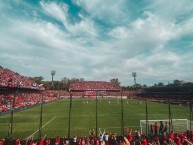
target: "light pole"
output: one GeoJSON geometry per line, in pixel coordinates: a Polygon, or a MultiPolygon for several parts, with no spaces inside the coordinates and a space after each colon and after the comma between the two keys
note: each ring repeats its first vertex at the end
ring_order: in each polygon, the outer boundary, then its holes
{"type": "Polygon", "coordinates": [[[136,79],[137,75],[136,72],[132,72],[132,75],[134,79],[134,84],[136,88],[136,79]]]}
{"type": "Polygon", "coordinates": [[[51,71],[52,80],[52,84],[51,88],[53,89],[54,85],[53,82],[53,78],[56,73],[56,71],[54,70],[51,71]]]}

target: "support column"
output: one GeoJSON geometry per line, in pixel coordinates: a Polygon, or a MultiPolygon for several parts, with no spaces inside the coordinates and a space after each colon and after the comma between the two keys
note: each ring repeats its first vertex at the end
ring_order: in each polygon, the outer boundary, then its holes
{"type": "Polygon", "coordinates": [[[71,126],[71,115],[72,101],[72,93],[70,93],[70,98],[69,111],[69,116],[68,129],[68,138],[70,138],[70,134],[71,126]]]}
{"type": "Polygon", "coordinates": [[[123,91],[121,91],[121,132],[124,136],[124,118],[123,105],[123,97],[122,99],[123,95],[123,91]]]}
{"type": "Polygon", "coordinates": [[[13,131],[13,118],[15,106],[15,102],[16,96],[18,91],[17,90],[14,94],[13,99],[11,112],[10,121],[9,129],[8,133],[8,137],[11,137],[12,139],[13,131]]]}
{"type": "Polygon", "coordinates": [[[42,131],[42,119],[43,105],[43,93],[39,94],[41,95],[41,99],[40,110],[40,117],[39,128],[38,139],[40,140],[41,139],[42,131]]]}
{"type": "Polygon", "coordinates": [[[96,136],[98,136],[98,98],[97,100],[98,91],[96,91],[96,136]]]}

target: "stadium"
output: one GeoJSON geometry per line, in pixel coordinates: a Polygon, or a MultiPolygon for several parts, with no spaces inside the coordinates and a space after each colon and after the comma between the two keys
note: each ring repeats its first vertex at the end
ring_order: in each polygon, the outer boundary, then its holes
{"type": "Polygon", "coordinates": [[[124,90],[117,84],[111,82],[99,81],[88,81],[72,82],[67,91],[63,90],[47,89],[30,78],[19,74],[4,67],[0,67],[0,109],[1,113],[0,120],[0,133],[1,143],[10,144],[36,144],[55,144],[57,141],[60,144],[103,144],[118,144],[126,142],[129,143],[159,142],[163,144],[167,142],[171,142],[175,143],[179,136],[183,142],[191,142],[193,138],[191,130],[192,128],[192,93],[191,88],[185,89],[182,87],[178,88],[178,91],[166,88],[143,88],[132,90],[124,90]]]}

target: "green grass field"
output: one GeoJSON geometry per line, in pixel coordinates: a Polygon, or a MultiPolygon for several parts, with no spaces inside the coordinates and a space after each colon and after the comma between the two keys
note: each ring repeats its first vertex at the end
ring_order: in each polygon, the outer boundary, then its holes
{"type": "MultiPolygon", "coordinates": [[[[62,137],[67,136],[68,130],[68,121],[69,103],[69,99],[64,99],[58,101],[46,104],[43,107],[43,112],[42,135],[47,134],[47,137],[52,138],[58,136],[62,137]]],[[[96,104],[95,99],[72,99],[71,126],[71,138],[75,133],[79,136],[88,135],[88,131],[96,126],[95,121],[96,117],[95,114],[96,110],[95,105],[96,104]]],[[[121,131],[121,100],[113,99],[98,99],[98,128],[105,129],[109,132],[115,132],[119,134],[121,131]]],[[[37,129],[38,130],[39,125],[40,107],[36,107],[34,108],[14,113],[13,138],[25,138],[33,134],[36,139],[38,135],[37,129]]],[[[137,100],[133,100],[123,99],[124,108],[123,106],[124,116],[124,126],[134,129],[140,129],[139,120],[145,120],[145,102],[137,100]]],[[[149,119],[168,119],[168,105],[158,103],[148,102],[148,107],[149,119]]],[[[189,107],[187,106],[171,105],[172,118],[185,119],[189,119],[189,107]]],[[[10,114],[6,115],[0,116],[0,138],[4,138],[8,134],[9,122],[10,114]]]]}

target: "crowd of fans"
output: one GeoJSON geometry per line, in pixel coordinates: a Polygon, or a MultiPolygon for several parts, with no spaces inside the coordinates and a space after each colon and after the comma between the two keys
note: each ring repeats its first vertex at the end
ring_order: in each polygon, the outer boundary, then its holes
{"type": "Polygon", "coordinates": [[[71,84],[70,85],[69,89],[71,92],[71,90],[75,91],[79,91],[83,90],[81,91],[90,90],[102,90],[117,91],[121,90],[120,86],[118,84],[110,83],[112,82],[98,81],[85,81],[81,82],[75,82],[71,84]]]}
{"type": "Polygon", "coordinates": [[[41,85],[36,84],[32,79],[28,78],[30,77],[23,76],[15,72],[14,72],[7,68],[5,68],[1,66],[0,67],[0,87],[13,87],[24,88],[39,89],[43,90],[45,88],[41,85]]]}
{"type": "MultiPolygon", "coordinates": [[[[54,101],[63,98],[69,98],[71,94],[73,98],[82,98],[86,97],[87,98],[91,98],[96,97],[96,93],[95,91],[79,92],[70,92],[62,90],[46,90],[42,93],[44,94],[30,93],[23,93],[15,96],[15,103],[14,108],[24,108],[28,107],[33,106],[40,103],[42,101],[46,103],[47,102],[54,101]],[[42,98],[42,94],[43,96],[43,101],[42,98]]],[[[14,98],[14,95],[12,94],[0,94],[0,112],[5,112],[10,110],[14,106],[12,106],[14,98]]],[[[122,92],[99,92],[101,93],[97,93],[98,98],[99,97],[109,98],[117,98],[121,96],[121,93],[122,92]]],[[[124,91],[122,95],[125,96],[132,96],[134,92],[130,91],[124,91]]]]}
{"type": "Polygon", "coordinates": [[[155,126],[151,132],[147,135],[142,134],[139,130],[132,132],[132,129],[128,128],[127,128],[123,134],[124,135],[119,135],[115,133],[109,132],[105,131],[107,130],[101,131],[99,127],[99,133],[97,136],[94,129],[90,130],[88,136],[79,137],[75,134],[73,138],[61,137],[57,136],[56,138],[47,138],[46,135],[39,140],[35,140],[34,141],[32,137],[29,137],[23,140],[18,139],[14,140],[8,138],[1,140],[0,141],[0,145],[8,144],[11,143],[15,145],[149,145],[193,145],[193,132],[188,130],[184,132],[176,132],[172,131],[168,133],[167,128],[161,128],[161,125],[159,125],[159,128],[155,126]]]}
{"type": "Polygon", "coordinates": [[[12,94],[4,95],[0,95],[0,112],[5,112],[13,108],[21,108],[23,109],[28,107],[33,106],[42,102],[43,101],[44,103],[54,101],[60,99],[58,91],[48,90],[44,92],[42,93],[44,94],[30,93],[24,93],[20,94],[15,97],[15,103],[13,107],[14,95],[12,94]],[[42,97],[43,94],[43,99],[42,97]]]}

